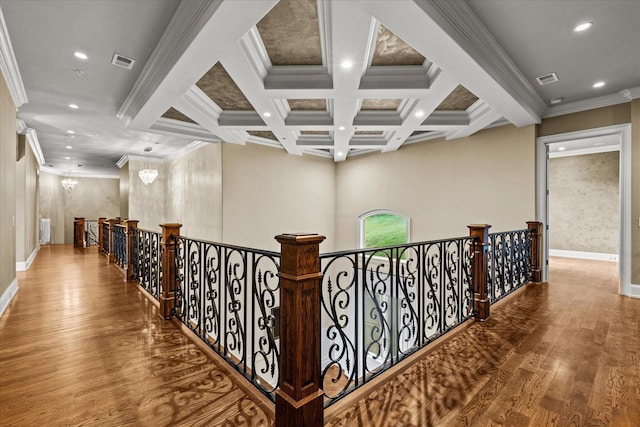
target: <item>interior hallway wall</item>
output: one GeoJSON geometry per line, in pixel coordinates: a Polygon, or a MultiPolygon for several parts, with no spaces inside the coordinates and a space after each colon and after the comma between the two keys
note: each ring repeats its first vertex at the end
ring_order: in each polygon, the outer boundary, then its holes
{"type": "Polygon", "coordinates": [[[128,167],[128,189],[129,193],[128,204],[128,219],[139,220],[138,227],[152,231],[159,232],[160,230],[159,224],[167,222],[165,218],[167,191],[167,167],[164,161],[154,161],[136,156],[129,156],[128,167]],[[158,170],[158,176],[151,184],[145,185],[138,176],[139,171],[145,168],[154,168],[158,170]]]}
{"type": "Polygon", "coordinates": [[[25,155],[17,162],[16,171],[16,263],[24,263],[34,256],[39,246],[39,212],[38,189],[38,166],[36,158],[28,142],[25,148],[25,155]]]}
{"type": "MultiPolygon", "coordinates": [[[[16,206],[16,108],[4,77],[0,72],[0,201],[0,297],[4,297],[7,290],[16,280],[16,230],[15,226],[16,206]]],[[[0,309],[5,308],[0,305],[0,309]]]]}

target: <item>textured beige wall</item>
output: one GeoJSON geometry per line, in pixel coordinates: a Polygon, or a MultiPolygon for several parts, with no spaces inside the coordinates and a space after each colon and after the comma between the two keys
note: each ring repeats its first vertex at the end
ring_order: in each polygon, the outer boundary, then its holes
{"type": "Polygon", "coordinates": [[[129,214],[128,218],[139,221],[137,227],[157,232],[161,230],[159,225],[166,222],[166,197],[168,177],[168,167],[164,162],[158,161],[152,162],[143,158],[131,157],[128,163],[129,173],[129,214]],[[145,185],[140,179],[138,175],[139,171],[145,168],[153,168],[158,170],[158,176],[151,184],[145,185]]]}
{"type": "Polygon", "coordinates": [[[24,262],[29,258],[38,245],[39,222],[38,215],[37,172],[37,161],[28,143],[23,158],[17,162],[16,169],[16,262],[24,262]]]}
{"type": "Polygon", "coordinates": [[[120,169],[119,173],[120,177],[119,182],[120,206],[120,218],[129,218],[129,166],[128,162],[120,169]]]}
{"type": "Polygon", "coordinates": [[[16,231],[15,226],[16,204],[16,131],[15,123],[16,117],[15,107],[3,75],[0,72],[0,297],[16,278],[16,231]]]}
{"type": "Polygon", "coordinates": [[[544,119],[539,127],[539,136],[545,136],[575,131],[628,123],[631,121],[631,108],[630,103],[625,103],[616,105],[589,110],[576,113],[570,114],[544,119]]]}
{"type": "Polygon", "coordinates": [[[632,164],[631,171],[632,175],[631,192],[631,254],[632,258],[631,273],[631,283],[640,285],[640,187],[640,99],[635,99],[631,104],[632,136],[631,158],[632,164]]]}
{"type": "Polygon", "coordinates": [[[83,217],[87,219],[95,220],[102,216],[109,218],[119,216],[120,205],[119,200],[119,180],[108,178],[89,178],[73,177],[79,182],[72,191],[65,191],[61,185],[62,177],[42,172],[40,176],[40,210],[41,218],[51,218],[51,243],[73,243],[73,227],[74,217],[83,217]]]}
{"type": "Polygon", "coordinates": [[[333,161],[312,156],[296,156],[288,154],[283,150],[252,144],[241,146],[225,143],[222,147],[223,161],[223,240],[227,243],[272,250],[279,250],[279,246],[273,237],[281,233],[302,232],[310,232],[324,235],[328,238],[321,244],[321,251],[325,252],[333,250],[336,241],[334,220],[335,204],[335,169],[333,161]]]}
{"type": "Polygon", "coordinates": [[[402,212],[411,218],[411,241],[419,241],[467,235],[467,224],[488,223],[492,225],[492,232],[526,228],[526,221],[535,219],[535,126],[520,128],[504,126],[480,132],[471,137],[447,141],[438,140],[408,145],[395,152],[355,157],[337,165],[336,203],[337,207],[336,232],[338,239],[337,249],[357,248],[357,216],[374,209],[390,209],[402,212]]]}
{"type": "Polygon", "coordinates": [[[181,158],[168,162],[167,166],[168,178],[168,197],[166,203],[166,218],[167,222],[184,224],[180,231],[182,235],[194,238],[215,241],[222,241],[222,160],[221,143],[204,145],[181,158]]]}
{"type": "Polygon", "coordinates": [[[619,254],[619,151],[549,159],[548,179],[549,191],[549,247],[553,249],[614,254],[619,254]]]}
{"type": "Polygon", "coordinates": [[[26,154],[20,160],[16,162],[16,176],[15,181],[16,201],[15,210],[16,220],[15,224],[16,234],[16,262],[24,262],[26,259],[25,253],[26,216],[25,208],[26,192],[26,154]]]}

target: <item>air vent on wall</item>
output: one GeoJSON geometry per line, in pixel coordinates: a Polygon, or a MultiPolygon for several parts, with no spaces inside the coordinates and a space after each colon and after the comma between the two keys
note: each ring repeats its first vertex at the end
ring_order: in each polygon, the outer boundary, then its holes
{"type": "Polygon", "coordinates": [[[124,56],[117,53],[114,53],[112,60],[112,64],[126,69],[131,70],[135,62],[135,60],[124,56]]]}
{"type": "Polygon", "coordinates": [[[545,85],[555,82],[559,80],[556,73],[554,72],[555,73],[551,73],[537,77],[536,78],[536,79],[540,86],[545,85]]]}

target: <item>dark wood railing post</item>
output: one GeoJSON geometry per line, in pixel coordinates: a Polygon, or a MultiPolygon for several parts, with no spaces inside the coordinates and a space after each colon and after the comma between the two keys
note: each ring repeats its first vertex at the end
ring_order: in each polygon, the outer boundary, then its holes
{"type": "Polygon", "coordinates": [[[84,237],[85,217],[74,217],[74,248],[78,248],[80,249],[84,248],[84,237]]]}
{"type": "Polygon", "coordinates": [[[543,223],[536,221],[526,221],[531,234],[531,281],[539,284],[542,280],[543,250],[542,244],[543,240],[543,223]]]}
{"type": "Polygon", "coordinates": [[[488,269],[489,229],[492,225],[482,224],[475,224],[467,226],[470,230],[470,235],[473,239],[472,249],[473,253],[472,270],[472,282],[474,294],[474,303],[475,319],[483,321],[490,317],[490,303],[488,289],[488,269]]]}
{"type": "Polygon", "coordinates": [[[114,252],[114,239],[116,224],[120,224],[120,219],[114,218],[115,219],[110,219],[108,220],[109,224],[109,237],[108,235],[109,243],[109,252],[107,255],[107,260],[108,264],[113,262],[115,257],[114,252]]]}
{"type": "Polygon", "coordinates": [[[104,237],[103,232],[103,225],[107,218],[103,217],[99,217],[101,218],[98,218],[98,252],[100,255],[103,251],[103,241],[104,237]]]}
{"type": "Polygon", "coordinates": [[[133,247],[134,235],[136,232],[138,225],[139,220],[125,220],[126,236],[126,263],[123,268],[124,272],[124,281],[127,282],[133,280],[134,276],[133,257],[133,247]]]}
{"type": "Polygon", "coordinates": [[[179,236],[182,224],[172,223],[161,224],[162,230],[162,238],[161,242],[162,250],[162,257],[161,261],[162,269],[162,276],[160,300],[160,315],[163,319],[167,319],[171,318],[175,300],[175,266],[176,244],[175,236],[179,236]]]}
{"type": "Polygon", "coordinates": [[[296,426],[319,427],[323,425],[323,393],[320,382],[320,305],[322,273],[320,271],[319,245],[326,237],[313,234],[285,234],[274,237],[281,245],[280,288],[280,386],[276,393],[276,427],[292,427],[296,426]]]}

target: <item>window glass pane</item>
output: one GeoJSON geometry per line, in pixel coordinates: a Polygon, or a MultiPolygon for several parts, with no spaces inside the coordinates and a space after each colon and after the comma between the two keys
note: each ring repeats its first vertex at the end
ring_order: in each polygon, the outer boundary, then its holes
{"type": "Polygon", "coordinates": [[[406,219],[396,215],[384,213],[386,214],[378,214],[367,217],[364,221],[364,242],[366,248],[387,246],[407,243],[407,223],[406,219]]]}

